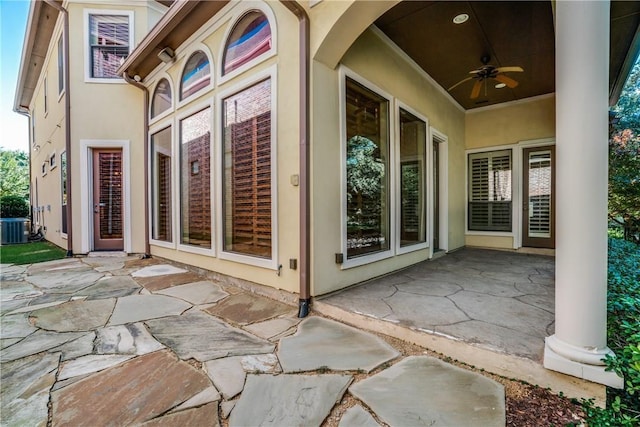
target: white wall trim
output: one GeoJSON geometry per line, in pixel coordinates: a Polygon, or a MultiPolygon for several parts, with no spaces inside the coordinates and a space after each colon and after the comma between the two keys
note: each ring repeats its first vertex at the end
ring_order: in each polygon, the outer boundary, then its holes
{"type": "Polygon", "coordinates": [[[94,140],[80,139],[79,163],[80,169],[80,226],[81,232],[79,253],[87,253],[93,251],[93,213],[92,204],[93,190],[92,186],[93,182],[92,150],[102,148],[107,149],[109,148],[122,150],[123,163],[124,203],[124,233],[123,240],[125,252],[131,253],[132,249],[131,224],[131,201],[130,144],[130,140],[94,140]]]}
{"type": "MultiPolygon", "coordinates": [[[[448,163],[448,157],[449,145],[447,136],[433,127],[430,127],[430,136],[429,140],[432,145],[434,139],[438,139],[439,149],[439,162],[438,166],[439,172],[439,198],[438,202],[439,210],[439,248],[445,251],[449,251],[449,241],[448,237],[449,229],[449,206],[448,163]]],[[[431,245],[433,250],[433,245],[431,245]]]]}

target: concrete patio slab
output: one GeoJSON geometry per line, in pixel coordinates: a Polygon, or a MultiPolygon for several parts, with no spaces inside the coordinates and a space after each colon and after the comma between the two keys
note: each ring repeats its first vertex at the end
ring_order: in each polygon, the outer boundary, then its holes
{"type": "Polygon", "coordinates": [[[96,339],[94,345],[96,354],[120,354],[141,355],[154,352],[164,348],[164,346],[153,337],[142,323],[129,324],[107,327],[96,330],[96,339]]]}
{"type": "Polygon", "coordinates": [[[30,313],[34,320],[34,325],[45,330],[61,332],[72,332],[89,331],[105,325],[111,316],[115,306],[116,301],[114,298],[89,301],[83,300],[69,301],[54,307],[43,308],[30,313]]]}
{"type": "Polygon", "coordinates": [[[83,289],[76,294],[85,296],[89,299],[97,299],[121,297],[136,294],[143,288],[130,277],[128,276],[108,276],[100,279],[93,285],[83,289]]]}
{"type": "Polygon", "coordinates": [[[63,333],[51,332],[39,330],[28,336],[19,342],[3,350],[0,356],[0,361],[4,362],[11,361],[52,349],[72,340],[79,338],[85,334],[81,332],[71,332],[63,333]]]}
{"type": "Polygon", "coordinates": [[[169,351],[159,351],[154,353],[136,357],[126,362],[88,377],[51,393],[52,405],[53,426],[82,425],[89,420],[96,425],[129,425],[141,423],[153,419],[201,392],[211,385],[206,375],[188,364],[175,359],[169,351]]]}
{"type": "Polygon", "coordinates": [[[217,427],[219,426],[218,413],[218,405],[215,403],[211,403],[200,407],[179,412],[171,413],[154,419],[142,424],[145,427],[163,427],[186,426],[200,426],[217,427]]]}
{"type": "Polygon", "coordinates": [[[14,314],[16,315],[5,316],[1,318],[0,338],[4,339],[9,338],[23,338],[38,330],[29,321],[29,316],[26,314],[14,314]]]}
{"type": "Polygon", "coordinates": [[[286,304],[264,297],[254,294],[242,293],[229,296],[212,307],[205,309],[205,311],[216,316],[240,325],[245,325],[267,320],[287,314],[295,312],[295,308],[286,304]]]}
{"type": "Polygon", "coordinates": [[[349,389],[350,393],[368,405],[381,420],[390,425],[427,425],[450,426],[479,425],[484,426],[505,426],[505,403],[503,386],[481,375],[452,366],[432,357],[422,356],[412,356],[385,370],[369,378],[352,385],[349,389]]]}
{"type": "Polygon", "coordinates": [[[0,403],[1,423],[5,426],[46,426],[48,417],[49,390],[56,380],[56,376],[59,360],[59,354],[49,354],[44,353],[3,364],[0,385],[0,403]]]}
{"type": "Polygon", "coordinates": [[[251,425],[270,426],[319,426],[329,413],[331,409],[341,398],[352,380],[352,376],[329,374],[327,375],[280,375],[276,376],[258,375],[249,375],[245,388],[229,419],[229,426],[247,426],[251,425]]]}
{"type": "Polygon", "coordinates": [[[231,326],[209,315],[197,310],[191,310],[181,316],[173,316],[147,321],[146,323],[154,337],[168,347],[172,348],[183,360],[193,358],[202,362],[228,356],[268,353],[274,350],[274,344],[258,338],[242,330],[231,326]]]}
{"type": "MultiPolygon", "coordinates": [[[[177,274],[181,273],[185,273],[188,271],[168,264],[157,264],[144,267],[135,272],[130,275],[135,278],[141,278],[177,274]]],[[[131,266],[133,263],[127,263],[127,266],[131,266]]]]}
{"type": "Polygon", "coordinates": [[[345,325],[334,321],[318,317],[310,317],[301,322],[295,335],[281,339],[278,351],[278,356],[283,369],[286,373],[309,371],[324,368],[335,370],[362,370],[369,372],[378,366],[399,356],[398,352],[384,341],[374,335],[345,325]]]}
{"type": "Polygon", "coordinates": [[[278,373],[282,371],[277,358],[274,354],[265,354],[263,355],[233,356],[209,361],[205,362],[204,368],[211,380],[226,400],[231,399],[243,391],[247,373],[278,373]]]}
{"type": "Polygon", "coordinates": [[[163,317],[178,315],[191,307],[191,305],[181,300],[163,295],[132,295],[117,299],[113,313],[109,321],[108,325],[117,325],[136,322],[163,317]]]}
{"type": "Polygon", "coordinates": [[[66,362],[68,363],[63,364],[58,375],[58,380],[63,380],[92,373],[98,372],[117,365],[130,359],[134,356],[132,355],[88,355],[66,362]]]}
{"type": "Polygon", "coordinates": [[[355,405],[347,410],[341,419],[339,423],[339,427],[380,427],[380,426],[370,413],[364,409],[361,405],[355,405]]]}
{"type": "Polygon", "coordinates": [[[265,339],[271,339],[284,336],[286,332],[291,330],[291,333],[296,332],[292,330],[302,319],[291,317],[283,317],[253,324],[247,326],[243,328],[253,334],[265,339]]]}
{"type": "Polygon", "coordinates": [[[198,281],[196,282],[180,285],[157,291],[154,293],[158,294],[170,296],[184,300],[194,305],[199,305],[216,302],[230,295],[223,290],[219,284],[209,281],[198,281]]]}
{"type": "Polygon", "coordinates": [[[180,285],[196,282],[201,280],[201,277],[194,273],[186,272],[160,276],[142,277],[136,279],[137,282],[146,289],[152,292],[180,285]]]}

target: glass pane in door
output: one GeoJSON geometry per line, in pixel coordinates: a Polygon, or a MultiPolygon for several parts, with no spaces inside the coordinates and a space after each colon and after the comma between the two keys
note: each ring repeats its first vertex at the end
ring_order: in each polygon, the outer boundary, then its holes
{"type": "Polygon", "coordinates": [[[100,239],[121,239],[123,235],[122,208],[122,157],[121,152],[101,152],[98,154],[99,192],[99,231],[100,239]]]}
{"type": "Polygon", "coordinates": [[[552,177],[551,150],[544,150],[542,151],[532,151],[528,153],[529,172],[528,179],[528,237],[547,238],[551,237],[552,207],[552,177]]]}

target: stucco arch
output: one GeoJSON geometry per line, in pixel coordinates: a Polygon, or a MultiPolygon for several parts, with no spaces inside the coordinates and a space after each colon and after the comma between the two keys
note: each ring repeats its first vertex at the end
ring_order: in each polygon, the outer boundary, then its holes
{"type": "Polygon", "coordinates": [[[312,18],[311,54],[314,59],[333,69],[337,66],[341,58],[358,37],[379,17],[402,0],[359,1],[352,0],[350,1],[323,1],[311,10],[312,18]]]}

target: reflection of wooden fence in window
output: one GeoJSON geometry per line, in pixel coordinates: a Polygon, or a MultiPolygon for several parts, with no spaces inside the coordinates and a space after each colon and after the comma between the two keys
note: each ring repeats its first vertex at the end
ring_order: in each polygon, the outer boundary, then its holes
{"type": "Polygon", "coordinates": [[[171,230],[171,157],[159,152],[157,162],[158,166],[158,198],[157,203],[158,227],[157,234],[154,238],[165,241],[172,241],[171,230]]]}
{"type": "Polygon", "coordinates": [[[232,230],[233,251],[271,258],[271,115],[269,110],[245,121],[231,125],[232,151],[232,230]]]}
{"type": "Polygon", "coordinates": [[[99,202],[100,206],[99,217],[100,238],[105,239],[118,239],[123,237],[123,221],[122,208],[123,204],[122,183],[122,152],[101,152],[98,156],[99,190],[99,202]]]}
{"type": "Polygon", "coordinates": [[[185,243],[210,245],[211,236],[210,175],[210,135],[209,132],[191,141],[187,145],[187,150],[186,177],[188,180],[188,193],[189,200],[188,205],[189,207],[187,217],[183,219],[184,223],[188,225],[185,231],[189,240],[185,239],[185,243]]]}

